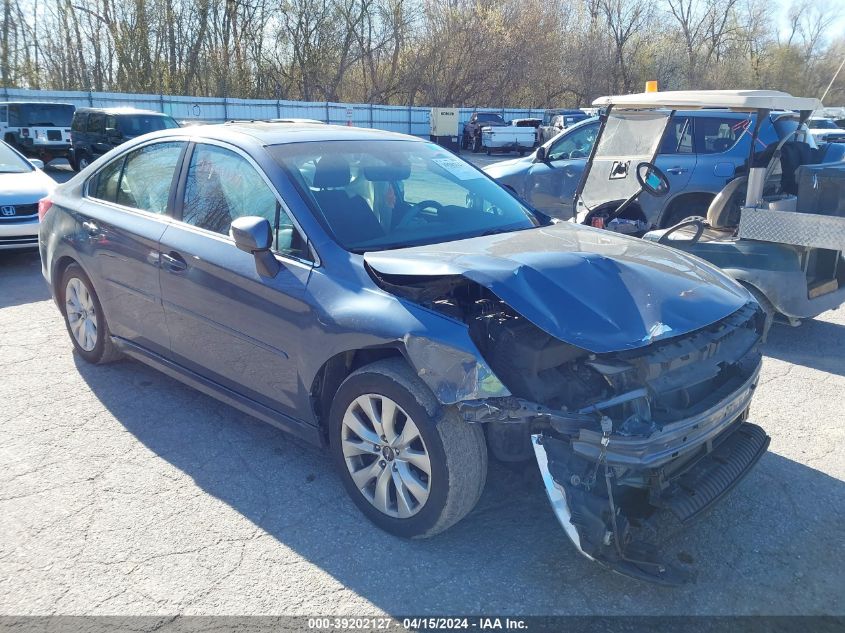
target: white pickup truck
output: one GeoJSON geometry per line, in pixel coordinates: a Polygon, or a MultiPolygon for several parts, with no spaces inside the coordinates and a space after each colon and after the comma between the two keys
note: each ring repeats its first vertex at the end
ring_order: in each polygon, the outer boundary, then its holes
{"type": "Polygon", "coordinates": [[[537,140],[537,128],[541,119],[516,119],[505,125],[493,125],[483,127],[481,131],[482,144],[488,155],[497,152],[517,151],[520,156],[533,149],[537,140]]]}

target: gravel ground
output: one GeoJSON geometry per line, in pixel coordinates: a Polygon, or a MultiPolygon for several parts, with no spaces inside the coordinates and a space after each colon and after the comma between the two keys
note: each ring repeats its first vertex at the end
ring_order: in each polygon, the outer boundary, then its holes
{"type": "Polygon", "coordinates": [[[88,366],[75,354],[41,275],[37,254],[0,256],[0,613],[9,614],[472,614],[845,614],[842,544],[845,533],[845,429],[845,308],[794,328],[776,326],[767,345],[762,380],[750,416],[773,436],[771,448],[748,478],[700,522],[685,530],[667,519],[657,527],[669,555],[694,574],[691,584],[665,589],[611,574],[578,555],[555,520],[534,468],[520,474],[494,465],[481,503],[466,520],[433,540],[408,542],[374,529],[349,502],[324,453],[135,362],[123,361],[104,367],[88,366]]]}

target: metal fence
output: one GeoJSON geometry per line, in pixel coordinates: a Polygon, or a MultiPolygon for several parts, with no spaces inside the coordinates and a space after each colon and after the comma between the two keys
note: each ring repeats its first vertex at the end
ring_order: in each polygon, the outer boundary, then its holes
{"type": "MultiPolygon", "coordinates": [[[[132,107],[159,111],[170,115],[181,122],[195,122],[214,123],[237,119],[305,118],[332,124],[372,128],[428,137],[430,107],[421,107],[280,100],[262,100],[80,91],[50,91],[4,88],[0,92],[0,101],[46,101],[67,103],[80,107],[132,107]]],[[[490,108],[460,108],[460,126],[467,122],[473,111],[480,110],[499,113],[505,119],[543,117],[543,109],[490,108]]]]}

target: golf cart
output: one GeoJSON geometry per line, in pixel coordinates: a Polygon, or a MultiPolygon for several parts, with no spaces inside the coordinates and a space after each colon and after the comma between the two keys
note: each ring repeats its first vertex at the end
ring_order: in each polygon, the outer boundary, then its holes
{"type": "Polygon", "coordinates": [[[838,144],[817,145],[804,124],[811,114],[822,106],[818,99],[793,97],[783,92],[756,90],[659,92],[603,97],[593,103],[603,108],[601,128],[576,195],[576,221],[598,227],[624,232],[682,250],[720,267],[751,291],[771,318],[780,313],[793,325],[845,303],[845,176],[844,147],[838,144]],[[667,229],[653,230],[636,211],[640,196],[665,196],[669,191],[671,181],[653,162],[667,134],[674,110],[715,108],[750,114],[742,133],[752,135],[747,165],[740,169],[726,168],[724,174],[726,185],[710,204],[705,217],[690,217],[667,229]],[[767,146],[757,138],[761,122],[778,110],[795,119],[794,130],[767,146]]]}

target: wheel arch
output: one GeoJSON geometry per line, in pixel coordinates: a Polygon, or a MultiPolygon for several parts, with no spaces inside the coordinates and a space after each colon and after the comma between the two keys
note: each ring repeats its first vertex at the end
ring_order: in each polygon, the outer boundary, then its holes
{"type": "Polygon", "coordinates": [[[310,399],[313,415],[318,425],[321,442],[328,443],[328,416],[334,396],[345,379],[359,368],[377,361],[392,358],[397,358],[402,360],[410,366],[401,343],[353,349],[337,353],[326,360],[318,370],[311,383],[309,390],[310,399]]]}
{"type": "Polygon", "coordinates": [[[51,275],[50,280],[52,288],[54,299],[62,315],[66,314],[65,313],[64,303],[62,295],[62,289],[60,286],[61,279],[68,267],[74,264],[78,265],[89,278],[90,276],[78,260],[68,255],[60,255],[53,263],[51,267],[51,275]]]}

